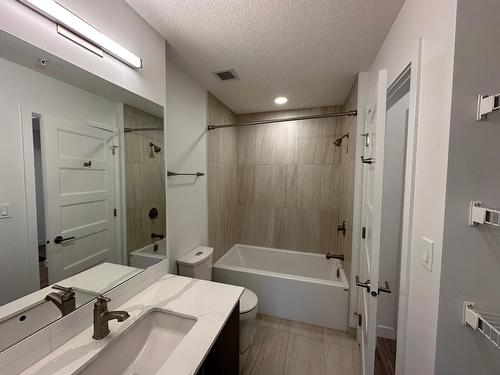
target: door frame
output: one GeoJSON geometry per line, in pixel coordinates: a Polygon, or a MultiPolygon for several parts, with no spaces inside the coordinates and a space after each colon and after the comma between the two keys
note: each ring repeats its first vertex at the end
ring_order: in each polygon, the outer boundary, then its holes
{"type": "MultiPolygon", "coordinates": [[[[424,39],[419,38],[407,63],[402,66],[396,77],[410,64],[411,68],[409,102],[409,113],[407,133],[407,142],[405,168],[405,185],[403,210],[400,280],[399,287],[397,345],[395,374],[403,374],[405,366],[406,340],[408,309],[408,302],[410,273],[411,251],[414,199],[414,187],[418,130],[421,83],[421,74],[423,57],[424,39]]],[[[359,273],[361,237],[361,215],[363,183],[362,170],[360,163],[356,163],[355,170],[353,216],[352,260],[351,269],[351,286],[355,285],[355,275],[359,273]]],[[[364,139],[360,136],[364,129],[365,111],[368,101],[369,91],[369,72],[361,72],[358,76],[358,91],[357,102],[358,112],[356,124],[356,160],[359,160],[363,152],[364,139]]],[[[355,288],[351,287],[350,310],[349,319],[351,328],[357,326],[356,314],[360,314],[360,302],[355,288]]],[[[359,344],[360,340],[359,334],[357,338],[359,344]]],[[[388,86],[392,85],[392,80],[388,86]]]]}
{"type": "MultiPolygon", "coordinates": [[[[43,117],[44,113],[43,109],[39,108],[28,108],[21,103],[18,108],[21,114],[21,119],[23,150],[26,197],[27,228],[28,248],[30,267],[33,271],[30,276],[30,281],[36,289],[34,291],[40,288],[38,263],[38,240],[35,172],[33,143],[32,120],[32,116],[35,114],[43,117]]],[[[119,135],[118,124],[114,124],[106,125],[85,120],[78,120],[85,123],[89,126],[97,127],[112,132],[114,140],[118,146],[118,153],[113,162],[114,174],[114,193],[115,207],[119,210],[114,224],[115,236],[115,243],[116,263],[122,262],[124,258],[123,252],[127,250],[123,245],[122,228],[122,223],[125,217],[124,212],[121,208],[125,197],[122,197],[120,186],[121,186],[121,160],[123,157],[123,152],[119,152],[122,148],[119,135]]]]}

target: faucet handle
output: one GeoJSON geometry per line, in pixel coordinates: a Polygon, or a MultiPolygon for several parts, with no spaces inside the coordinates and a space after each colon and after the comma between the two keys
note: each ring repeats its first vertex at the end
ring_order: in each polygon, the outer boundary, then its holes
{"type": "Polygon", "coordinates": [[[96,297],[98,302],[101,303],[107,303],[111,301],[111,299],[102,295],[100,295],[96,297]]]}

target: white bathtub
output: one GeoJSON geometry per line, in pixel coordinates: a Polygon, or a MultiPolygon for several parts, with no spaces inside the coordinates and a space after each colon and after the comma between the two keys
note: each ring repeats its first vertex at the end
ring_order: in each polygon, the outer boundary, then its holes
{"type": "Polygon", "coordinates": [[[215,281],[246,287],[255,292],[259,299],[259,309],[261,313],[287,319],[294,320],[345,331],[348,325],[348,309],[349,285],[340,261],[336,259],[327,260],[324,254],[307,253],[236,244],[218,261],[213,266],[213,277],[215,281]]]}
{"type": "Polygon", "coordinates": [[[130,266],[145,269],[157,263],[166,258],[166,239],[162,239],[153,243],[130,253],[130,266]]]}

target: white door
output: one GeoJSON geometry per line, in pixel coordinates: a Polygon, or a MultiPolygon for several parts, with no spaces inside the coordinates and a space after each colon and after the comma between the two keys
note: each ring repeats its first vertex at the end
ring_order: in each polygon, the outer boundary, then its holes
{"type": "Polygon", "coordinates": [[[379,292],[379,264],[383,182],[384,149],[386,110],[387,70],[380,70],[378,76],[377,85],[371,92],[369,106],[366,110],[364,135],[365,139],[362,162],[363,168],[362,215],[363,237],[361,241],[360,258],[360,274],[357,278],[362,286],[359,286],[359,307],[362,318],[362,324],[358,332],[361,338],[361,347],[363,375],[372,375],[374,371],[374,364],[376,344],[377,309],[377,299],[379,292]]]}
{"type": "Polygon", "coordinates": [[[44,175],[44,192],[46,212],[46,226],[48,243],[46,248],[49,274],[49,283],[54,283],[105,261],[116,262],[114,224],[114,194],[112,132],[80,123],[43,115],[41,121],[42,156],[44,175]]]}

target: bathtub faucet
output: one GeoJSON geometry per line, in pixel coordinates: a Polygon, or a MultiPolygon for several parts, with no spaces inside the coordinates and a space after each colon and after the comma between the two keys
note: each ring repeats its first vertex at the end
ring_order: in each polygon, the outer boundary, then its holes
{"type": "Polygon", "coordinates": [[[344,261],[344,255],[342,254],[336,254],[330,253],[326,253],[326,259],[338,259],[342,261],[344,261]]]}
{"type": "Polygon", "coordinates": [[[151,233],[151,237],[152,239],[156,238],[163,239],[164,237],[164,235],[163,234],[151,233]]]}

